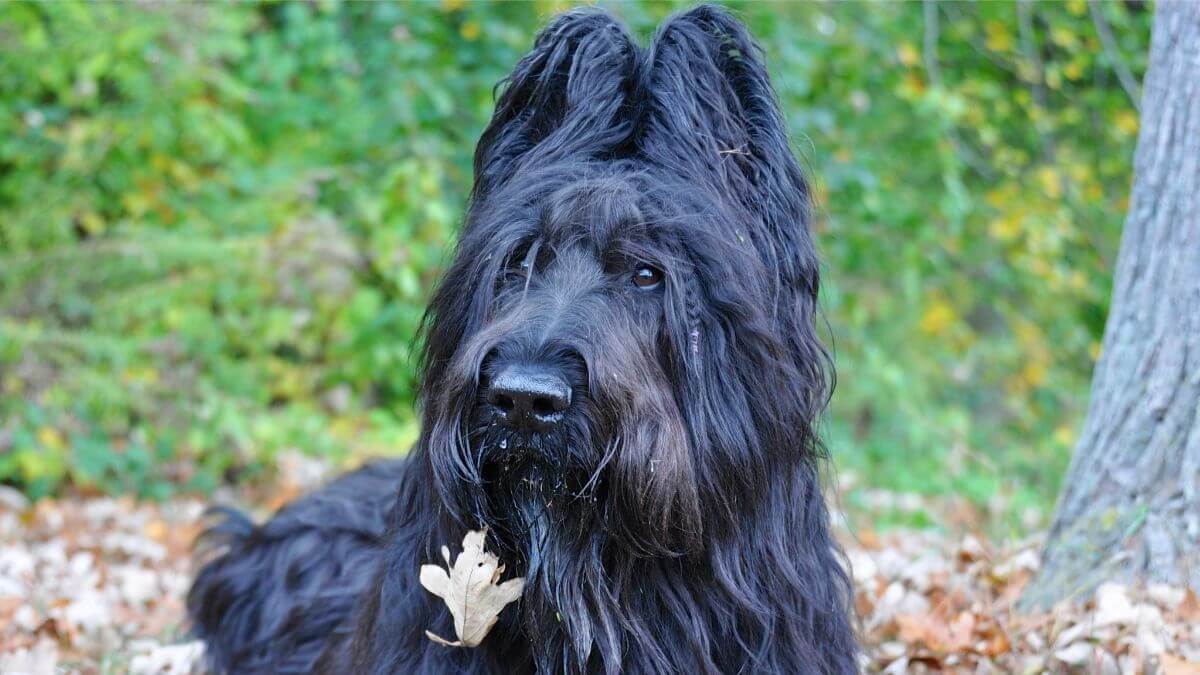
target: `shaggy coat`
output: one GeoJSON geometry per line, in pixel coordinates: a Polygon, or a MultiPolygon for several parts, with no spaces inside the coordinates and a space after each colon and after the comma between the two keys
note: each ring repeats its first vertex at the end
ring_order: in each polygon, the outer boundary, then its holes
{"type": "Polygon", "coordinates": [[[610,15],[587,8],[555,18],[508,78],[475,154],[475,184],[455,255],[428,309],[423,335],[422,434],[406,459],[369,465],[288,506],[260,527],[233,511],[208,534],[222,552],[200,571],[188,599],[191,620],[217,673],[444,673],[451,672],[854,673],[857,669],[849,581],[831,533],[820,478],[824,455],[814,427],[831,389],[831,364],[816,334],[818,262],[810,232],[810,191],[794,155],[759,50],[741,24],[722,9],[705,6],[669,18],[644,49],[610,15]],[[419,565],[440,561],[439,549],[482,527],[511,576],[526,577],[525,590],[477,649],[447,647],[428,640],[424,631],[453,637],[450,612],[418,584],[419,565]],[[507,368],[534,367],[562,386],[535,426],[514,426],[495,387],[507,368]]]}

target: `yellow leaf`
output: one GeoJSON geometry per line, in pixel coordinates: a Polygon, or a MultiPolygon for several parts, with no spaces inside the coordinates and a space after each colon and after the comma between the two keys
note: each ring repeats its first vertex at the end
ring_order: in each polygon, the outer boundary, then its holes
{"type": "Polygon", "coordinates": [[[987,48],[993,51],[1005,52],[1011,50],[1013,45],[1013,37],[1007,26],[1000,22],[995,20],[986,22],[985,27],[986,38],[985,43],[987,48]]]}
{"type": "Polygon", "coordinates": [[[925,92],[925,84],[923,80],[913,72],[908,72],[903,79],[897,90],[900,95],[909,98],[915,98],[925,92]]]}
{"type": "Polygon", "coordinates": [[[1013,331],[1018,343],[1025,349],[1042,348],[1045,342],[1042,332],[1037,325],[1032,322],[1022,319],[1017,319],[1013,325],[1013,331]]]}
{"type": "Polygon", "coordinates": [[[1075,438],[1074,430],[1070,426],[1064,425],[1059,427],[1054,431],[1053,436],[1054,439],[1059,445],[1068,447],[1073,445],[1075,438]]]}
{"type": "MultiPolygon", "coordinates": [[[[417,183],[421,194],[427,197],[435,197],[440,193],[439,175],[434,171],[423,171],[418,179],[417,183]]],[[[464,31],[466,27],[464,24],[464,31]]]]}
{"type": "Polygon", "coordinates": [[[919,59],[919,53],[911,43],[906,42],[899,45],[897,49],[897,56],[899,60],[903,65],[911,67],[918,63],[919,59]]]}
{"type": "Polygon", "coordinates": [[[1045,259],[1039,258],[1030,258],[1027,263],[1028,269],[1041,279],[1047,280],[1052,277],[1054,268],[1045,259]]]}
{"type": "Polygon", "coordinates": [[[939,334],[958,320],[957,314],[952,306],[945,301],[939,299],[930,304],[926,309],[921,319],[919,327],[924,332],[931,334],[939,334]]]}
{"type": "Polygon", "coordinates": [[[1036,361],[1030,361],[1021,372],[1021,379],[1031,388],[1039,386],[1045,382],[1047,372],[1044,365],[1036,361]]]}
{"type": "Polygon", "coordinates": [[[1069,0],[1066,4],[1068,12],[1075,16],[1083,16],[1086,12],[1086,0],[1069,0]]]}
{"type": "Polygon", "coordinates": [[[65,440],[62,434],[56,428],[45,426],[38,429],[36,433],[36,437],[39,443],[45,448],[51,450],[60,450],[65,447],[65,440]]]}
{"type": "Polygon", "coordinates": [[[1059,199],[1062,195],[1062,184],[1061,177],[1057,171],[1050,167],[1043,167],[1037,171],[1036,177],[1044,193],[1051,199],[1059,199]]]}
{"type": "Polygon", "coordinates": [[[159,379],[159,373],[155,368],[147,366],[128,367],[123,373],[123,379],[128,382],[138,382],[152,385],[157,383],[159,379]]]}
{"type": "Polygon", "coordinates": [[[1045,75],[1045,79],[1047,86],[1054,90],[1060,89],[1062,84],[1062,74],[1056,69],[1048,69],[1045,75]]]}
{"type": "Polygon", "coordinates": [[[1074,290],[1083,290],[1087,284],[1087,277],[1080,271],[1075,269],[1071,274],[1068,280],[1070,287],[1074,290]]]}
{"type": "Polygon", "coordinates": [[[1065,28],[1059,27],[1051,30],[1051,38],[1054,43],[1065,48],[1072,48],[1079,44],[1075,34],[1065,28]]]}
{"type": "Polygon", "coordinates": [[[988,230],[990,235],[995,239],[1006,242],[1016,239],[1021,233],[1021,224],[1018,218],[1011,215],[1006,215],[994,219],[989,225],[988,230]]]}
{"type": "Polygon", "coordinates": [[[1117,129],[1124,135],[1131,136],[1137,133],[1139,126],[1139,121],[1135,112],[1128,110],[1124,110],[1116,114],[1113,121],[1117,129]]]}
{"type": "Polygon", "coordinates": [[[475,21],[468,21],[463,24],[460,29],[460,33],[463,38],[469,41],[475,41],[481,34],[481,27],[479,23],[475,21]]]}
{"type": "Polygon", "coordinates": [[[448,12],[455,11],[462,9],[465,4],[465,0],[442,0],[442,6],[443,10],[448,12]]]}
{"type": "Polygon", "coordinates": [[[1079,183],[1086,183],[1092,179],[1092,171],[1088,164],[1081,162],[1074,162],[1068,165],[1068,171],[1072,179],[1079,183]]]}
{"type": "Polygon", "coordinates": [[[105,228],[105,222],[103,218],[94,211],[89,210],[80,215],[79,221],[82,226],[89,234],[96,235],[101,233],[105,228]]]}
{"type": "Polygon", "coordinates": [[[1013,197],[1016,191],[1011,183],[1007,183],[989,191],[985,194],[985,199],[988,204],[996,208],[1003,208],[1013,197]]]}
{"type": "Polygon", "coordinates": [[[175,307],[170,307],[163,312],[162,320],[166,327],[173,330],[179,328],[183,323],[185,316],[182,311],[175,307]]]}

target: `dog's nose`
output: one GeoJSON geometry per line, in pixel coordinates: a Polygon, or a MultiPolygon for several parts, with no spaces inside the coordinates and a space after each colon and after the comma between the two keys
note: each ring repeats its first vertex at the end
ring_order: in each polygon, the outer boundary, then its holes
{"type": "Polygon", "coordinates": [[[571,388],[563,378],[552,371],[544,367],[511,365],[504,368],[491,379],[486,392],[486,399],[497,411],[505,424],[511,428],[540,431],[548,430],[560,421],[563,413],[571,404],[571,388]]]}

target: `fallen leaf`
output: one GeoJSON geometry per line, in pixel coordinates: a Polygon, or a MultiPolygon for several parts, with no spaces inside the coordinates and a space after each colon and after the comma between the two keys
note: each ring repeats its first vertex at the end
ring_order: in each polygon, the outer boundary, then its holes
{"type": "Polygon", "coordinates": [[[862,530],[857,533],[857,543],[864,548],[869,550],[878,549],[882,544],[882,540],[878,533],[872,530],[862,530]]]}
{"type": "Polygon", "coordinates": [[[155,519],[146,523],[143,529],[145,535],[161,543],[167,539],[169,530],[167,525],[162,519],[155,519]]]}
{"type": "Polygon", "coordinates": [[[995,658],[1011,650],[1012,646],[1010,639],[1004,632],[998,630],[978,649],[987,656],[991,658],[995,658]]]}
{"type": "Polygon", "coordinates": [[[1137,612],[1129,597],[1128,589],[1124,586],[1112,583],[1104,583],[1095,592],[1096,605],[1095,624],[1102,626],[1116,624],[1126,624],[1133,623],[1137,617],[1137,612]]]}
{"type": "Polygon", "coordinates": [[[203,658],[205,646],[199,640],[186,643],[171,645],[160,645],[152,643],[143,647],[143,652],[134,656],[129,665],[130,675],[188,675],[196,671],[203,658]]]}
{"type": "Polygon", "coordinates": [[[967,563],[972,562],[987,557],[987,551],[983,544],[975,537],[971,535],[966,535],[960,544],[957,552],[957,556],[960,562],[967,563]]]}
{"type": "Polygon", "coordinates": [[[443,599],[452,614],[458,641],[451,642],[426,630],[426,635],[435,642],[449,646],[476,647],[496,623],[501,610],[520,596],[524,586],[524,578],[516,578],[497,584],[505,568],[496,556],[484,550],[486,530],[468,532],[463,541],[463,551],[451,562],[449,549],[443,545],[441,550],[448,569],[435,564],[423,565],[420,570],[420,583],[426,590],[443,599]]]}
{"type": "Polygon", "coordinates": [[[974,615],[968,612],[963,612],[953,622],[949,623],[927,614],[910,614],[897,616],[896,621],[901,639],[911,644],[922,644],[931,651],[938,654],[947,654],[963,650],[972,643],[972,636],[976,621],[974,615]]]}
{"type": "Polygon", "coordinates": [[[1190,661],[1165,653],[1160,656],[1160,664],[1162,675],[1200,675],[1200,663],[1190,661]]]}
{"type": "Polygon", "coordinates": [[[1121,671],[1117,660],[1112,654],[1105,650],[1101,649],[1097,649],[1094,655],[1095,659],[1090,665],[1090,672],[1096,675],[1120,675],[1121,671]]]}
{"type": "Polygon", "coordinates": [[[1076,642],[1054,652],[1055,658],[1066,664],[1073,666],[1082,666],[1092,660],[1094,649],[1093,645],[1087,642],[1076,642]]]}
{"type": "Polygon", "coordinates": [[[1176,609],[1178,616],[1182,619],[1190,623],[1200,622],[1200,600],[1192,589],[1188,589],[1182,602],[1176,609]]]}
{"type": "Polygon", "coordinates": [[[14,488],[5,485],[0,487],[0,506],[17,513],[21,513],[29,509],[30,505],[29,499],[22,493],[14,488]]]}
{"type": "Polygon", "coordinates": [[[1182,604],[1187,597],[1187,589],[1167,585],[1158,583],[1152,583],[1146,589],[1146,595],[1159,606],[1166,610],[1175,610],[1182,604]]]}
{"type": "Polygon", "coordinates": [[[0,672],[27,675],[53,675],[58,671],[59,657],[57,645],[52,640],[42,639],[30,648],[18,649],[10,653],[0,654],[0,672]]]}

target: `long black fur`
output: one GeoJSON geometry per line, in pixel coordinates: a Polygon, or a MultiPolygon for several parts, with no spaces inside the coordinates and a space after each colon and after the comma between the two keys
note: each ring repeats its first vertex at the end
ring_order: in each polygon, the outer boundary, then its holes
{"type": "Polygon", "coordinates": [[[201,570],[187,600],[191,618],[216,673],[369,673],[462,672],[851,673],[857,671],[849,582],[831,534],[819,480],[824,456],[814,425],[830,394],[832,369],[814,329],[819,268],[810,232],[810,192],[794,156],[760,53],[742,25],[722,9],[703,6],[668,19],[647,48],[638,47],[614,18],[592,9],[567,12],[545,29],[508,79],[475,154],[475,188],[454,258],[429,307],[424,334],[421,438],[407,459],[368,466],[285,508],[261,527],[233,512],[208,535],[224,552],[201,570]],[[451,648],[430,642],[424,631],[453,636],[448,610],[418,584],[418,566],[440,560],[438,549],[481,527],[512,574],[527,577],[526,590],[477,649],[451,648]],[[550,363],[570,381],[574,402],[559,426],[544,434],[517,434],[497,424],[480,394],[501,363],[550,363]],[[663,283],[648,290],[630,280],[643,265],[662,271],[663,283]]]}

